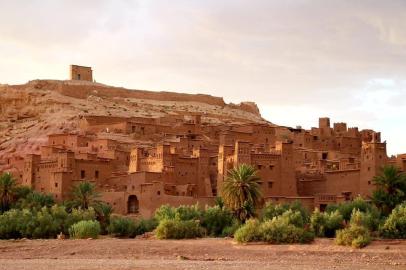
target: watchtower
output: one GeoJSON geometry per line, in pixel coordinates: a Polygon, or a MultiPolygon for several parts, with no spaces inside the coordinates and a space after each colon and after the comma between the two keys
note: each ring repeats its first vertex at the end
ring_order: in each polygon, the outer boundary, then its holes
{"type": "Polygon", "coordinates": [[[88,81],[92,82],[93,80],[92,72],[92,68],[90,67],[74,65],[70,65],[70,80],[79,80],[88,81]]]}

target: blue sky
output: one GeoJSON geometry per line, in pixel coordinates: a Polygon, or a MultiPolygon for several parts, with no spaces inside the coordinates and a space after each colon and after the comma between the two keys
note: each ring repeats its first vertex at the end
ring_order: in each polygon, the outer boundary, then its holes
{"type": "Polygon", "coordinates": [[[238,0],[228,1],[166,0],[124,1],[0,0],[0,83],[23,83],[32,79],[67,79],[69,64],[93,65],[96,80],[108,84],[138,89],[161,90],[195,93],[205,93],[224,97],[227,102],[254,101],[258,104],[264,117],[275,124],[309,127],[317,125],[318,116],[329,116],[333,122],[347,122],[349,126],[374,129],[382,132],[383,139],[388,141],[388,154],[406,153],[406,5],[405,1],[380,1],[376,0],[352,1],[304,1],[238,0]]]}

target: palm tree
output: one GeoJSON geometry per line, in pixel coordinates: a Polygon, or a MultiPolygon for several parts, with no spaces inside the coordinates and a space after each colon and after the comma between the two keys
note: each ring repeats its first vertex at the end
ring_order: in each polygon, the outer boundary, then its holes
{"type": "Polygon", "coordinates": [[[241,164],[241,165],[228,171],[228,176],[226,180],[223,184],[222,191],[222,197],[226,206],[230,208],[241,221],[243,222],[248,218],[254,215],[255,209],[258,205],[260,201],[262,196],[260,191],[260,187],[258,181],[260,180],[256,174],[256,170],[252,166],[245,164],[241,164]]]}
{"type": "Polygon", "coordinates": [[[3,173],[0,177],[0,212],[4,212],[10,209],[10,205],[13,199],[14,190],[16,186],[16,182],[15,181],[10,173],[3,173]]]}
{"type": "Polygon", "coordinates": [[[373,192],[372,199],[376,206],[382,210],[385,214],[389,214],[395,207],[406,199],[406,174],[401,172],[399,168],[393,165],[383,166],[381,173],[373,178],[373,181],[376,186],[376,190],[373,192]]]}
{"type": "Polygon", "coordinates": [[[82,182],[78,185],[74,186],[71,196],[72,198],[71,202],[70,202],[72,207],[79,207],[83,209],[88,209],[89,207],[93,207],[99,204],[101,202],[97,199],[101,196],[100,195],[96,190],[96,189],[95,185],[89,182],[82,182]]]}

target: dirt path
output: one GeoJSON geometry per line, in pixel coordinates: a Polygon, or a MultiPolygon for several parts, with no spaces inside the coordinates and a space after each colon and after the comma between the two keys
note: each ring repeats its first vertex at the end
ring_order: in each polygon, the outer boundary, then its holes
{"type": "Polygon", "coordinates": [[[106,238],[97,240],[34,240],[0,241],[0,269],[34,269],[54,269],[58,270],[79,269],[167,269],[257,269],[380,269],[406,269],[406,241],[377,241],[363,250],[356,250],[346,247],[337,246],[329,239],[317,239],[313,245],[268,245],[260,244],[238,245],[229,239],[170,240],[138,239],[118,239],[106,238]]]}

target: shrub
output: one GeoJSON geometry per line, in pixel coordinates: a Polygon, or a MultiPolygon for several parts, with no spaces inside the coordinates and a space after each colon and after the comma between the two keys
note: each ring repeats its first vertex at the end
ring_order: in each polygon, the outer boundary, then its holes
{"type": "Polygon", "coordinates": [[[132,219],[123,217],[114,217],[110,219],[110,224],[107,229],[109,234],[113,235],[117,237],[132,237],[134,233],[135,229],[135,223],[132,219]]]}
{"type": "Polygon", "coordinates": [[[362,226],[366,228],[371,231],[373,231],[377,229],[379,225],[379,219],[374,216],[374,214],[369,211],[365,212],[361,212],[360,210],[356,209],[354,209],[351,216],[350,223],[351,224],[362,226]]]}
{"type": "Polygon", "coordinates": [[[259,229],[260,223],[257,219],[250,219],[243,225],[238,229],[236,231],[234,234],[234,239],[238,242],[243,243],[255,241],[260,241],[261,239],[260,233],[259,229]]]}
{"type": "Polygon", "coordinates": [[[147,232],[150,232],[154,230],[158,225],[158,223],[156,219],[152,218],[153,219],[142,219],[138,220],[135,224],[135,229],[133,234],[136,236],[137,235],[141,235],[147,232]]]}
{"type": "Polygon", "coordinates": [[[157,221],[154,219],[143,219],[136,221],[129,218],[123,217],[116,217],[111,218],[110,224],[107,229],[109,234],[118,237],[134,237],[154,230],[157,225],[157,221]]]}
{"type": "Polygon", "coordinates": [[[163,220],[174,219],[175,217],[175,209],[172,207],[168,205],[161,205],[155,212],[155,216],[154,214],[155,219],[159,222],[163,220]]]}
{"type": "Polygon", "coordinates": [[[84,209],[78,208],[79,209],[73,208],[71,213],[66,217],[63,228],[65,234],[69,234],[69,228],[74,224],[80,221],[85,220],[96,220],[96,215],[95,211],[91,206],[88,210],[84,209]]]}
{"type": "Polygon", "coordinates": [[[269,243],[277,244],[284,243],[308,243],[314,240],[314,233],[310,231],[300,227],[298,227],[288,222],[288,219],[283,217],[282,215],[271,220],[267,220],[260,225],[259,231],[260,239],[269,243]]]}
{"type": "Polygon", "coordinates": [[[233,237],[236,231],[241,227],[241,223],[236,219],[234,219],[231,225],[223,228],[223,230],[221,236],[224,237],[233,237]]]}
{"type": "Polygon", "coordinates": [[[289,210],[296,211],[300,212],[300,214],[302,217],[303,222],[306,223],[309,221],[310,217],[308,210],[304,208],[300,202],[299,201],[295,201],[289,204],[277,204],[270,202],[266,204],[262,211],[262,219],[265,220],[269,220],[273,219],[273,218],[281,215],[285,212],[289,210]]]}
{"type": "Polygon", "coordinates": [[[199,208],[198,204],[190,206],[188,205],[182,205],[178,207],[172,207],[168,205],[163,205],[158,208],[155,213],[155,219],[159,222],[166,219],[174,219],[186,221],[187,220],[196,220],[201,218],[203,214],[203,211],[199,208]]]}
{"type": "Polygon", "coordinates": [[[73,224],[69,229],[69,233],[70,237],[76,239],[97,238],[100,233],[101,230],[100,225],[98,221],[90,220],[82,220],[77,223],[73,224]]]}
{"type": "Polygon", "coordinates": [[[204,229],[200,225],[198,221],[192,220],[185,220],[171,219],[167,219],[161,221],[156,229],[156,235],[158,239],[181,239],[201,237],[204,235],[204,229]]]}
{"type": "Polygon", "coordinates": [[[364,200],[362,197],[359,196],[352,201],[346,202],[336,205],[327,206],[326,211],[327,212],[332,212],[336,210],[338,210],[342,215],[345,220],[348,221],[351,219],[351,216],[354,209],[357,209],[365,213],[369,212],[374,218],[379,219],[380,215],[379,210],[371,204],[364,200]]]}
{"type": "Polygon", "coordinates": [[[392,211],[384,223],[380,228],[380,233],[383,237],[388,238],[399,238],[406,239],[406,203],[402,203],[404,204],[399,205],[394,209],[392,211]]]}
{"type": "Polygon", "coordinates": [[[301,224],[297,219],[298,215],[302,221],[301,212],[289,210],[282,215],[275,217],[271,220],[266,220],[261,223],[258,220],[254,219],[249,220],[235,232],[234,237],[238,242],[243,243],[255,241],[263,241],[276,244],[285,243],[308,243],[314,240],[314,233],[307,229],[293,225],[295,224],[301,224]]]}
{"type": "Polygon", "coordinates": [[[342,216],[337,209],[333,212],[329,212],[331,213],[325,212],[321,213],[317,208],[313,213],[310,219],[311,228],[312,228],[317,236],[322,237],[334,237],[336,232],[336,230],[343,228],[344,224],[344,220],[342,216]]]}
{"type": "Polygon", "coordinates": [[[371,238],[368,229],[362,226],[356,225],[357,224],[352,224],[347,228],[337,231],[336,239],[336,243],[340,245],[352,246],[352,247],[356,248],[360,248],[364,247],[370,243],[371,242],[371,238]]]}
{"type": "Polygon", "coordinates": [[[233,216],[231,212],[229,210],[220,208],[219,206],[215,206],[213,207],[209,207],[204,211],[202,219],[202,227],[203,227],[207,230],[207,234],[211,236],[218,236],[222,235],[223,231],[225,228],[233,225],[233,216]]]}
{"type": "Polygon", "coordinates": [[[42,208],[43,207],[50,207],[55,204],[55,202],[52,195],[40,193],[40,192],[33,191],[29,193],[17,203],[17,206],[22,209],[24,208],[37,210],[42,208]]]}

